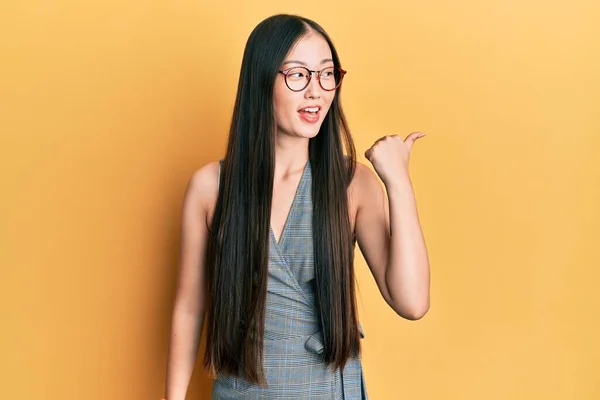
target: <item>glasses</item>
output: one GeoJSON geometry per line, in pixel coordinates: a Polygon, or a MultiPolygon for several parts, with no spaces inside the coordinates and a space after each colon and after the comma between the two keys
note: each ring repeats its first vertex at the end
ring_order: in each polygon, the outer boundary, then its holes
{"type": "Polygon", "coordinates": [[[348,72],[338,67],[328,67],[320,71],[314,71],[304,67],[292,67],[278,72],[284,75],[286,84],[289,89],[295,92],[302,91],[309,85],[313,73],[317,73],[317,79],[322,89],[326,91],[332,91],[336,89],[341,85],[343,77],[348,72]]]}

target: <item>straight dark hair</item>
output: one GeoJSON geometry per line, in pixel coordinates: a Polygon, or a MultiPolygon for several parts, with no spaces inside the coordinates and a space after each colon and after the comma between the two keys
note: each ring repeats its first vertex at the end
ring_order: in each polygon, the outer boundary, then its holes
{"type": "MultiPolygon", "coordinates": [[[[265,19],[252,31],[245,47],[226,154],[224,158],[220,186],[209,239],[206,263],[207,267],[207,341],[204,365],[214,374],[242,374],[250,382],[266,386],[263,364],[263,343],[269,255],[271,209],[275,163],[275,133],[276,126],[273,97],[276,76],[287,53],[300,38],[311,33],[321,35],[330,46],[335,66],[341,67],[340,60],[331,40],[322,27],[313,21],[299,16],[280,14],[265,19]]],[[[339,89],[317,135],[309,141],[309,160],[312,172],[313,232],[315,279],[315,297],[324,340],[323,361],[333,369],[344,367],[349,357],[359,355],[360,347],[354,280],[354,255],[355,239],[351,231],[348,208],[347,189],[355,173],[356,161],[355,148],[341,106],[339,89]]]]}

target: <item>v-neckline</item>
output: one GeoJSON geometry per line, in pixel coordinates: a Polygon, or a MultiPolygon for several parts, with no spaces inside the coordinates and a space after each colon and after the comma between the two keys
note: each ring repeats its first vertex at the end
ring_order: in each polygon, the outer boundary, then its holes
{"type": "Polygon", "coordinates": [[[271,221],[269,221],[269,225],[270,235],[272,237],[274,244],[279,248],[282,244],[286,234],[291,216],[295,209],[299,193],[304,180],[305,176],[310,164],[310,160],[309,159],[305,165],[299,181],[297,185],[293,199],[281,232],[280,233],[279,239],[276,238],[272,227],[271,221]]]}

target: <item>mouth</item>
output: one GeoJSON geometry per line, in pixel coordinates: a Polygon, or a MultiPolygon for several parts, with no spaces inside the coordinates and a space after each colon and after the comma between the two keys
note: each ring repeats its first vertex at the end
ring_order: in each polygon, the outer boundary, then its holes
{"type": "Polygon", "coordinates": [[[321,112],[321,106],[315,105],[311,106],[309,106],[299,109],[298,112],[301,118],[302,119],[307,122],[312,123],[319,121],[321,112]]]}

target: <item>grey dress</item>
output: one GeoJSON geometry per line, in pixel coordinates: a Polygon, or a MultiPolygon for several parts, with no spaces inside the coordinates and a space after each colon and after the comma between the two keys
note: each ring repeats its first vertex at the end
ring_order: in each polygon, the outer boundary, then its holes
{"type": "MultiPolygon", "coordinates": [[[[264,370],[268,386],[264,388],[248,382],[241,377],[218,375],[213,385],[212,399],[320,399],[344,400],[367,399],[367,395],[360,358],[350,358],[342,372],[339,368],[334,372],[322,361],[323,338],[316,310],[313,290],[314,270],[312,224],[312,185],[310,161],[305,167],[280,239],[277,243],[271,229],[267,291],[264,346],[264,370]]],[[[359,323],[361,338],[365,335],[359,323]]]]}

